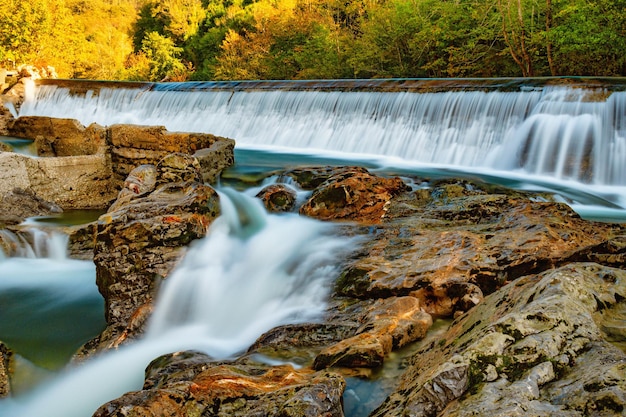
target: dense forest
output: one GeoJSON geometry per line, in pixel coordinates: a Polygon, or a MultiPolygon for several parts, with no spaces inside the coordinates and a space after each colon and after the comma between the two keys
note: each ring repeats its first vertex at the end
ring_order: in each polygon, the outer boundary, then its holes
{"type": "Polygon", "coordinates": [[[0,11],[0,66],[14,66],[25,63],[41,66],[53,66],[61,78],[144,80],[303,79],[418,77],[483,77],[572,75],[609,76],[626,75],[626,0],[243,0],[5,0],[0,11]]]}

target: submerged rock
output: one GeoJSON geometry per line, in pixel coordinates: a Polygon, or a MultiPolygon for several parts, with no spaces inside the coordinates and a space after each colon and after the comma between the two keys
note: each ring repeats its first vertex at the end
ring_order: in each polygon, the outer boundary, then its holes
{"type": "Polygon", "coordinates": [[[203,354],[191,352],[183,352],[158,358],[148,367],[143,390],[129,393],[100,407],[93,417],[132,416],[136,417],[209,415],[214,416],[244,416],[343,417],[342,394],[346,384],[338,374],[294,369],[291,365],[269,366],[243,359],[235,362],[214,362],[203,354]]]}

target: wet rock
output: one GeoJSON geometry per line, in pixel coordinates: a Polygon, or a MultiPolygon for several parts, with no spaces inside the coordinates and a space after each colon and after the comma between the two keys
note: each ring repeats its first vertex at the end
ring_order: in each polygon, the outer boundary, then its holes
{"type": "Polygon", "coordinates": [[[360,368],[358,367],[373,368],[378,367],[382,365],[386,356],[391,350],[392,346],[390,335],[376,335],[369,333],[362,333],[347,339],[345,339],[325,349],[316,356],[313,368],[318,370],[333,366],[351,368],[360,368]]]}
{"type": "Polygon", "coordinates": [[[269,212],[288,212],[294,209],[297,196],[293,189],[283,184],[272,184],[262,189],[256,196],[256,197],[261,199],[264,205],[269,212]]]}
{"type": "Polygon", "coordinates": [[[571,416],[596,415],[614,415],[623,411],[626,404],[626,354],[605,340],[602,335],[600,311],[619,308],[626,296],[626,271],[593,264],[571,264],[542,274],[525,277],[502,288],[454,323],[436,348],[434,344],[415,354],[397,389],[372,416],[412,415],[417,416],[538,415],[571,416]]]}
{"type": "Polygon", "coordinates": [[[149,365],[143,390],[129,393],[100,407],[93,417],[120,416],[171,416],[194,415],[231,416],[254,416],[252,415],[307,417],[320,416],[343,417],[341,398],[345,385],[343,378],[333,373],[298,370],[288,365],[274,367],[243,360],[235,362],[213,362],[203,354],[192,352],[182,352],[158,358],[149,365]]]}
{"type": "Polygon", "coordinates": [[[355,335],[325,348],[317,355],[313,364],[314,369],[321,369],[333,366],[352,368],[359,367],[373,368],[382,365],[387,355],[393,350],[424,337],[427,331],[432,325],[432,316],[422,311],[419,300],[413,297],[392,297],[387,299],[377,300],[360,312],[361,316],[357,319],[361,324],[355,335]]]}
{"type": "Polygon", "coordinates": [[[169,132],[162,126],[113,125],[109,127],[108,134],[113,171],[119,183],[123,182],[133,169],[139,165],[150,164],[156,165],[166,155],[179,153],[193,155],[197,152],[201,151],[197,160],[200,165],[202,177],[208,180],[217,178],[223,169],[231,165],[234,160],[234,140],[201,133],[169,132]]]}
{"type": "Polygon", "coordinates": [[[63,209],[53,202],[46,201],[34,194],[33,192],[19,188],[15,188],[0,197],[0,223],[5,226],[19,224],[27,218],[37,216],[44,216],[53,214],[62,213],[63,209]]]}
{"type": "Polygon", "coordinates": [[[369,229],[368,240],[363,246],[364,253],[346,269],[337,284],[337,292],[342,295],[359,298],[375,298],[393,295],[412,295],[421,299],[425,306],[431,305],[428,311],[436,315],[450,315],[457,311],[465,311],[480,301],[481,294],[489,294],[506,283],[527,274],[540,272],[566,262],[575,254],[579,259],[593,247],[622,234],[621,226],[590,222],[582,219],[566,205],[560,203],[540,202],[514,196],[488,194],[484,192],[470,197],[456,197],[444,203],[426,203],[413,192],[395,198],[390,206],[387,219],[373,230],[369,229]],[[450,214],[453,207],[459,207],[454,215],[450,214]]]}
{"type": "Polygon", "coordinates": [[[300,209],[301,214],[324,220],[350,220],[368,223],[379,223],[384,216],[393,197],[408,189],[405,183],[399,178],[387,178],[379,177],[363,171],[363,169],[347,170],[331,176],[315,190],[310,198],[300,209]]]}
{"type": "Polygon", "coordinates": [[[13,354],[9,348],[5,344],[0,341],[0,399],[4,398],[9,396],[11,392],[10,381],[10,364],[11,358],[13,354]]]}
{"type": "Polygon", "coordinates": [[[39,116],[23,116],[14,120],[8,127],[8,134],[15,137],[35,140],[38,155],[44,157],[58,157],[102,154],[106,153],[106,129],[96,124],[85,127],[79,121],[72,119],[54,118],[39,116]]]}
{"type": "Polygon", "coordinates": [[[314,190],[325,182],[334,175],[345,173],[361,173],[365,174],[369,172],[366,168],[356,166],[346,167],[320,166],[322,167],[308,167],[295,169],[284,172],[281,176],[285,178],[288,178],[297,183],[299,187],[305,190],[314,190]]]}
{"type": "Polygon", "coordinates": [[[199,161],[203,180],[205,183],[214,184],[220,176],[223,170],[234,164],[234,141],[230,140],[216,140],[207,147],[200,149],[192,155],[199,161]]]}
{"type": "MultiPolygon", "coordinates": [[[[115,347],[143,329],[136,320],[143,322],[139,308],[145,313],[161,280],[165,279],[182,256],[187,246],[194,240],[205,237],[208,225],[219,215],[219,197],[212,188],[194,180],[201,177],[196,169],[191,181],[163,182],[168,179],[189,178],[170,175],[169,162],[165,162],[157,172],[156,183],[160,184],[151,193],[148,186],[145,194],[135,194],[129,188],[120,192],[121,201],[114,203],[114,209],[101,216],[98,221],[94,257],[97,285],[105,300],[106,311],[105,315],[109,328],[96,344],[99,348],[115,347]],[[136,198],[127,199],[128,192],[136,198]]],[[[128,182],[130,187],[141,173],[152,172],[150,168],[139,168],[134,177],[128,182]]],[[[166,160],[179,160],[177,156],[166,160]]],[[[193,170],[197,162],[187,169],[193,170]]]]}
{"type": "Polygon", "coordinates": [[[196,158],[190,155],[181,153],[175,153],[164,156],[157,164],[156,169],[157,179],[156,184],[159,185],[170,182],[182,182],[193,181],[201,183],[202,179],[201,170],[199,162],[196,158]]]}

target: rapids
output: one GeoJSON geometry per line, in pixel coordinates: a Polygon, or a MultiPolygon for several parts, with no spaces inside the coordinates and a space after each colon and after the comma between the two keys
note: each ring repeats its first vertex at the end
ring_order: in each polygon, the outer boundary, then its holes
{"type": "MultiPolygon", "coordinates": [[[[105,354],[80,366],[68,368],[52,381],[43,384],[31,393],[9,400],[0,401],[0,415],[15,417],[83,417],[91,414],[101,405],[129,391],[140,389],[143,381],[143,372],[148,363],[159,355],[181,350],[196,349],[220,359],[232,357],[243,352],[264,332],[280,324],[316,320],[323,312],[332,281],[337,276],[339,260],[356,245],[352,239],[337,236],[334,226],[293,214],[277,216],[266,213],[259,200],[224,188],[220,193],[222,213],[210,227],[207,237],[193,244],[181,263],[164,283],[157,298],[155,310],[144,339],[136,343],[105,354]]],[[[21,279],[0,279],[9,283],[21,279]]],[[[45,280],[40,284],[47,286],[51,283],[45,280]]]]}

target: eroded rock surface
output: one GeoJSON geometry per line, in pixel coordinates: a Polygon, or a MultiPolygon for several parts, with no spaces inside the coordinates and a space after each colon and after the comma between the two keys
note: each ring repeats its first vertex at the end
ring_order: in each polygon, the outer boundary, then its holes
{"type": "Polygon", "coordinates": [[[178,163],[194,160],[192,156],[176,154],[164,157],[156,166],[141,166],[131,173],[126,188],[119,193],[119,198],[108,212],[98,219],[93,261],[96,265],[96,283],[105,300],[106,308],[105,316],[109,326],[101,338],[91,343],[99,349],[114,347],[143,330],[143,323],[150,313],[152,298],[161,280],[166,278],[182,256],[187,246],[194,240],[204,237],[208,226],[219,214],[219,198],[214,189],[198,181],[201,177],[197,160],[184,167],[178,163]],[[156,179],[152,185],[142,184],[141,193],[135,193],[138,179],[152,178],[156,179]]]}
{"type": "Polygon", "coordinates": [[[16,119],[9,125],[8,130],[11,136],[35,140],[38,155],[42,157],[57,157],[102,154],[106,153],[106,140],[107,132],[105,128],[96,124],[85,127],[78,121],[74,119],[53,118],[40,116],[24,116],[16,119]]]}
{"type": "Polygon", "coordinates": [[[272,184],[262,189],[255,197],[260,198],[266,208],[270,212],[288,212],[294,209],[297,197],[296,192],[291,188],[283,184],[272,184]]]}
{"type": "Polygon", "coordinates": [[[5,344],[0,341],[0,399],[4,398],[9,396],[11,392],[10,383],[10,361],[13,354],[5,344]]]}
{"type": "Polygon", "coordinates": [[[234,141],[208,134],[180,132],[169,132],[162,126],[113,125],[108,128],[108,137],[114,174],[120,182],[123,182],[130,172],[139,165],[150,164],[156,165],[162,158],[169,154],[180,153],[197,156],[197,160],[200,165],[202,178],[206,182],[214,182],[223,169],[231,165],[234,160],[233,152],[234,148],[234,141]]]}
{"type": "Polygon", "coordinates": [[[341,397],[346,383],[339,375],[328,372],[314,372],[304,369],[298,370],[289,365],[269,366],[243,359],[235,362],[214,362],[203,354],[192,352],[183,352],[158,358],[148,367],[143,390],[129,393],[100,407],[93,417],[131,416],[135,417],[208,415],[213,416],[238,416],[343,417],[343,411],[341,397]]]}
{"type": "Polygon", "coordinates": [[[589,263],[576,263],[517,280],[485,298],[483,302],[455,322],[444,336],[439,346],[434,345],[416,353],[398,388],[373,415],[378,416],[482,416],[560,416],[621,415],[626,409],[626,354],[605,340],[600,329],[602,325],[601,311],[623,308],[626,295],[626,271],[589,263]]]}
{"type": "Polygon", "coordinates": [[[338,173],[331,176],[314,190],[312,195],[300,209],[301,214],[324,220],[352,220],[367,223],[379,223],[384,216],[393,197],[408,189],[407,185],[399,178],[389,178],[372,175],[364,169],[354,169],[338,173]]]}

